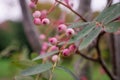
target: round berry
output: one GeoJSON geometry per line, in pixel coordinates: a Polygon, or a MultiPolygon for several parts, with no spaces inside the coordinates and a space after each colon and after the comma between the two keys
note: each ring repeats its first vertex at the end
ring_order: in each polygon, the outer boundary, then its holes
{"type": "Polygon", "coordinates": [[[72,28],[68,28],[66,31],[66,35],[68,36],[72,36],[76,33],[75,32],[72,28]]]}
{"type": "Polygon", "coordinates": [[[29,7],[32,8],[36,8],[36,4],[34,2],[30,2],[29,7]]]}
{"type": "Polygon", "coordinates": [[[49,43],[45,42],[42,44],[42,49],[43,51],[47,50],[48,46],[48,44],[49,43]]]}
{"type": "Polygon", "coordinates": [[[35,18],[39,18],[41,16],[41,12],[39,11],[35,11],[33,14],[34,19],[35,18]]]}
{"type": "Polygon", "coordinates": [[[72,45],[69,46],[69,50],[72,52],[74,52],[76,50],[76,46],[72,44],[72,45]]]}
{"type": "Polygon", "coordinates": [[[54,38],[50,38],[49,41],[50,43],[54,45],[57,44],[57,40],[54,36],[54,38]]]}
{"type": "Polygon", "coordinates": [[[52,57],[52,61],[55,62],[57,62],[59,59],[58,55],[53,55],[52,57]]]}
{"type": "Polygon", "coordinates": [[[46,36],[43,34],[42,33],[39,37],[40,40],[45,40],[46,36]]]}
{"type": "Polygon", "coordinates": [[[58,48],[57,46],[52,46],[51,49],[51,51],[55,51],[59,49],[58,48]]]}
{"type": "Polygon", "coordinates": [[[42,18],[42,24],[47,25],[45,24],[50,24],[50,20],[48,18],[44,18],[43,20],[42,18]]]}
{"type": "Polygon", "coordinates": [[[58,26],[58,30],[59,32],[66,31],[67,27],[65,24],[61,24],[58,26]]]}
{"type": "Polygon", "coordinates": [[[41,20],[38,18],[34,18],[34,24],[39,25],[41,24],[41,20]]]}
{"type": "Polygon", "coordinates": [[[64,49],[62,52],[63,55],[65,56],[69,56],[70,54],[70,50],[68,49],[64,49]]]}

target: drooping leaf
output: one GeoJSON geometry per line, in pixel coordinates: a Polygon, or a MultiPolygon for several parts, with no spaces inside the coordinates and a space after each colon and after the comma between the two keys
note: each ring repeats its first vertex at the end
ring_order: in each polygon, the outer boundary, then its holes
{"type": "Polygon", "coordinates": [[[39,56],[33,59],[33,61],[47,57],[48,57],[55,54],[59,52],[59,50],[56,50],[58,51],[49,52],[45,54],[39,56]]]}
{"type": "Polygon", "coordinates": [[[20,73],[20,75],[25,76],[33,75],[41,73],[46,71],[52,68],[52,64],[50,63],[44,63],[46,64],[42,64],[36,65],[24,70],[20,73]]]}
{"type": "Polygon", "coordinates": [[[79,28],[84,26],[87,25],[91,24],[91,22],[76,22],[72,23],[69,27],[70,28],[78,28],[79,26],[79,28]]]}
{"type": "Polygon", "coordinates": [[[120,22],[116,21],[117,22],[112,22],[106,25],[105,24],[105,28],[106,32],[116,32],[120,27],[120,22]]]}
{"type": "Polygon", "coordinates": [[[74,36],[70,41],[75,41],[79,40],[89,34],[89,32],[93,30],[95,28],[96,24],[94,23],[92,23],[88,25],[87,26],[77,33],[78,34],[74,36]]]}
{"type": "Polygon", "coordinates": [[[73,72],[66,68],[62,66],[57,66],[58,69],[62,69],[63,70],[72,76],[74,80],[80,80],[78,78],[73,72]]]}
{"type": "Polygon", "coordinates": [[[99,16],[98,14],[98,16],[95,20],[99,22],[101,22],[105,24],[106,24],[115,19],[119,17],[120,17],[120,3],[117,3],[113,5],[108,8],[106,8],[102,13],[101,12],[99,16]]]}
{"type": "Polygon", "coordinates": [[[98,36],[101,31],[101,27],[97,27],[99,28],[96,28],[93,30],[84,38],[79,47],[79,50],[81,50],[85,48],[98,36]]]}

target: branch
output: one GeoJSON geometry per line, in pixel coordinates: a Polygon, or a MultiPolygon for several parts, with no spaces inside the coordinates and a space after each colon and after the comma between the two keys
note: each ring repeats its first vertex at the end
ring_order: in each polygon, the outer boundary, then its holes
{"type": "Polygon", "coordinates": [[[70,10],[75,14],[81,18],[84,22],[87,22],[87,20],[80,15],[80,14],[75,11],[67,5],[61,2],[62,1],[54,0],[57,2],[68,8],[70,10]]]}
{"type": "Polygon", "coordinates": [[[97,62],[98,60],[91,57],[85,55],[79,51],[77,49],[76,53],[88,60],[90,60],[94,62],[97,62]]]}
{"type": "Polygon", "coordinates": [[[38,35],[39,35],[37,30],[36,30],[32,21],[32,19],[28,8],[26,2],[26,0],[19,0],[21,7],[23,15],[23,20],[24,28],[23,26],[24,30],[24,31],[27,37],[28,41],[30,44],[30,45],[35,52],[39,52],[40,49],[40,47],[41,49],[39,40],[38,35]]]}
{"type": "Polygon", "coordinates": [[[115,80],[115,76],[109,71],[103,59],[102,58],[101,52],[99,46],[99,42],[102,35],[104,35],[105,32],[103,32],[98,36],[97,40],[95,48],[96,48],[98,55],[98,61],[102,67],[105,71],[107,75],[112,79],[110,80],[115,80]]]}
{"type": "Polygon", "coordinates": [[[113,1],[114,0],[107,0],[107,3],[106,8],[111,6],[113,1]]]}

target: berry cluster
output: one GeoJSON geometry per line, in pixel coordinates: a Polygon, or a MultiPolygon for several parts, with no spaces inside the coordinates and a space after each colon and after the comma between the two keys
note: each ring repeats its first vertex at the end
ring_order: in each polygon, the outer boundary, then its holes
{"type": "MultiPolygon", "coordinates": [[[[64,56],[69,56],[76,51],[76,46],[73,44],[68,45],[66,44],[62,46],[59,46],[58,44],[63,41],[67,43],[68,40],[72,38],[71,37],[75,35],[75,30],[71,28],[67,28],[69,27],[64,23],[61,23],[57,25],[56,30],[59,34],[60,35],[55,35],[54,37],[48,38],[48,42],[46,41],[47,39],[45,38],[47,38],[45,34],[41,34],[39,37],[39,39],[43,42],[42,44],[42,48],[40,52],[41,55],[46,53],[46,52],[59,50],[60,53],[64,56]],[[60,37],[61,35],[65,35],[61,37],[60,37]]],[[[44,10],[38,11],[40,10],[35,10],[32,15],[33,15],[33,21],[35,25],[49,25],[53,22],[51,21],[49,21],[51,20],[47,18],[49,12],[53,12],[51,11],[44,10]]],[[[51,59],[53,62],[57,62],[59,60],[59,56],[57,55],[53,55],[51,59]]],[[[29,6],[30,6],[31,9],[36,8],[36,5],[34,1],[32,1],[29,6]]],[[[69,5],[68,2],[70,1],[66,0],[64,2],[69,5]]],[[[54,7],[55,9],[55,5],[56,5],[55,3],[54,7]]],[[[49,8],[52,10],[54,9],[49,8]]]]}

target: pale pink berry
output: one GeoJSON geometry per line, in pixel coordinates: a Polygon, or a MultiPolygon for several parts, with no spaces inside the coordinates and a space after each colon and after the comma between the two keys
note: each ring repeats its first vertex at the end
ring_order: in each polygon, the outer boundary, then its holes
{"type": "Polygon", "coordinates": [[[72,28],[68,28],[66,31],[66,35],[68,36],[72,36],[76,33],[75,32],[72,28]]]}
{"type": "Polygon", "coordinates": [[[39,18],[41,16],[41,12],[39,11],[35,11],[33,14],[34,19],[35,18],[39,18]]]}
{"type": "Polygon", "coordinates": [[[40,18],[42,19],[46,18],[47,14],[47,10],[43,10],[42,9],[40,18]]]}
{"type": "Polygon", "coordinates": [[[48,43],[46,42],[45,41],[42,45],[42,50],[44,51],[48,49],[48,43]]]}
{"type": "Polygon", "coordinates": [[[65,56],[69,56],[70,54],[70,50],[68,49],[64,49],[62,52],[63,55],[65,56]]]}
{"type": "Polygon", "coordinates": [[[46,24],[44,25],[49,24],[50,24],[50,20],[48,18],[44,18],[43,20],[42,18],[42,24],[46,24]]]}
{"type": "Polygon", "coordinates": [[[72,52],[74,52],[76,50],[76,46],[72,44],[72,45],[69,46],[69,50],[72,52]]]}
{"type": "Polygon", "coordinates": [[[34,2],[30,2],[29,7],[32,8],[36,8],[36,4],[34,2]]]}
{"type": "Polygon", "coordinates": [[[39,25],[41,24],[41,20],[38,18],[34,18],[34,22],[33,20],[34,24],[39,25]]]}
{"type": "Polygon", "coordinates": [[[57,46],[52,46],[51,49],[51,51],[55,51],[59,49],[58,48],[57,46]]]}
{"type": "Polygon", "coordinates": [[[53,55],[52,57],[52,61],[55,62],[57,62],[59,59],[58,55],[53,55]]]}
{"type": "Polygon", "coordinates": [[[45,51],[40,51],[40,55],[44,55],[45,53],[45,51]]]}
{"type": "Polygon", "coordinates": [[[57,40],[54,36],[53,38],[51,38],[50,37],[49,42],[54,45],[57,44],[57,40]]]}
{"type": "Polygon", "coordinates": [[[46,36],[43,34],[42,33],[39,37],[40,40],[45,40],[46,36]]]}
{"type": "Polygon", "coordinates": [[[66,31],[67,27],[65,24],[61,24],[58,26],[58,30],[59,32],[66,31]]]}

